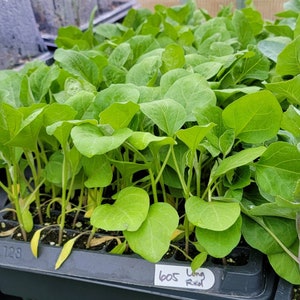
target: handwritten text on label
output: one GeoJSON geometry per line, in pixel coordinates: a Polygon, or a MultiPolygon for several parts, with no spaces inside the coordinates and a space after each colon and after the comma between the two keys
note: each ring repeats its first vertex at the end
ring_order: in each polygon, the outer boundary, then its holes
{"type": "Polygon", "coordinates": [[[206,290],[210,289],[214,285],[215,281],[215,277],[212,271],[206,268],[200,268],[193,273],[190,267],[186,266],[167,265],[161,264],[157,264],[155,267],[155,273],[154,284],[158,286],[166,286],[171,287],[186,288],[206,290]]]}

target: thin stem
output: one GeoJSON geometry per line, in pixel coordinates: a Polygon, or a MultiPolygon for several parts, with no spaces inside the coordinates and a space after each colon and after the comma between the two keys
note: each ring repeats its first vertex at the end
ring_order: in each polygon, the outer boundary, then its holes
{"type": "Polygon", "coordinates": [[[177,162],[176,157],[174,150],[174,148],[175,147],[171,146],[171,151],[175,166],[176,170],[178,176],[184,192],[185,198],[186,200],[189,196],[188,189],[185,182],[183,177],[181,173],[177,162]]]}

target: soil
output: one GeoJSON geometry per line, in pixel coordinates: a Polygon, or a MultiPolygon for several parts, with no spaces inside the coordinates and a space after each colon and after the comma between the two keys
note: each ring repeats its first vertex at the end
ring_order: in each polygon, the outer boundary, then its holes
{"type": "Polygon", "coordinates": [[[300,286],[298,285],[294,287],[292,300],[300,300],[300,286]]]}

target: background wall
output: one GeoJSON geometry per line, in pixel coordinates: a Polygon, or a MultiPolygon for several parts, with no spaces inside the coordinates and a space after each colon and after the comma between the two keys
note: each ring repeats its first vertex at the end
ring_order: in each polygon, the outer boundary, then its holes
{"type": "MultiPolygon", "coordinates": [[[[265,19],[274,19],[274,14],[283,10],[283,4],[287,0],[254,0],[254,4],[256,9],[260,11],[265,19]]],[[[214,17],[222,5],[227,5],[231,3],[236,4],[236,1],[228,0],[196,0],[198,7],[204,8],[214,17]]],[[[137,0],[140,6],[152,9],[157,4],[161,4],[169,6],[181,4],[185,0],[137,0]]]]}

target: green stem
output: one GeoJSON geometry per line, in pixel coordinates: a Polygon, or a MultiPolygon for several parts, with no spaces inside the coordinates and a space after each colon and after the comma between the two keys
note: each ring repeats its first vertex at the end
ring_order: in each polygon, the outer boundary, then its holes
{"type": "Polygon", "coordinates": [[[280,246],[296,263],[300,264],[300,259],[289,250],[281,241],[267,226],[262,219],[255,217],[248,213],[246,209],[242,206],[241,205],[243,213],[252,219],[269,233],[270,235],[280,246]]]}
{"type": "Polygon", "coordinates": [[[25,242],[26,240],[27,242],[27,234],[24,228],[24,223],[23,218],[22,211],[19,200],[19,193],[18,174],[18,164],[16,163],[14,164],[13,165],[13,179],[12,188],[13,204],[16,211],[17,218],[19,223],[22,236],[25,242]]]}
{"type": "Polygon", "coordinates": [[[63,148],[64,156],[62,167],[62,186],[61,205],[61,210],[60,227],[58,240],[58,244],[61,245],[63,237],[63,232],[65,224],[66,213],[67,205],[67,191],[68,171],[68,164],[67,153],[68,145],[65,145],[64,150],[63,148]]]}
{"type": "Polygon", "coordinates": [[[181,173],[177,162],[176,157],[174,150],[174,148],[172,145],[171,148],[172,156],[173,158],[176,170],[178,176],[182,187],[184,192],[185,198],[186,200],[189,196],[188,189],[183,177],[181,173]]]}

